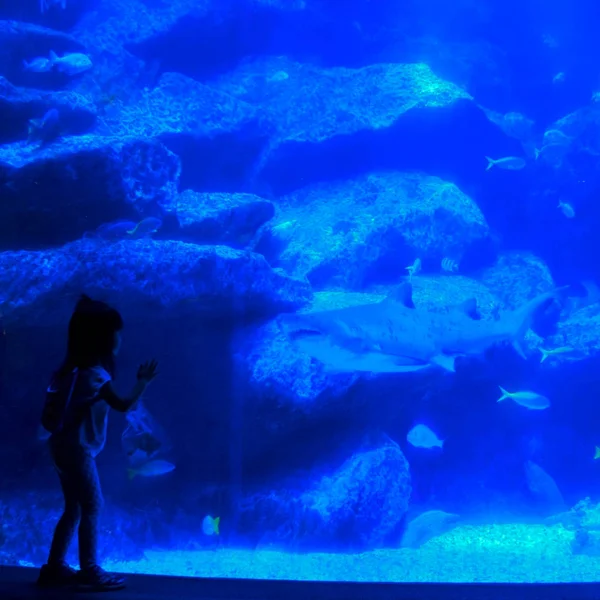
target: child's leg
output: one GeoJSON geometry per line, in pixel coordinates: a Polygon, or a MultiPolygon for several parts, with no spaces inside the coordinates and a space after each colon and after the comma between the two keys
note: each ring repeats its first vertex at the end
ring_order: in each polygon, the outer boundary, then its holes
{"type": "Polygon", "coordinates": [[[98,563],[98,549],[99,519],[103,504],[103,498],[95,460],[89,453],[83,453],[78,462],[78,480],[79,502],[81,509],[81,519],[79,527],[79,552],[82,575],[79,581],[81,585],[90,587],[94,589],[114,590],[121,589],[125,584],[124,577],[107,573],[101,569],[98,563]]]}
{"type": "Polygon", "coordinates": [[[93,568],[98,565],[98,546],[99,518],[104,503],[95,460],[89,453],[82,453],[78,470],[79,480],[79,504],[81,508],[81,519],[79,527],[79,548],[80,566],[82,570],[93,568]]]}
{"type": "Polygon", "coordinates": [[[48,564],[52,566],[63,566],[66,562],[66,555],[80,521],[81,513],[78,497],[77,487],[67,473],[63,473],[59,472],[60,481],[65,501],[65,506],[64,511],[55,529],[48,560],[48,564]]]}
{"type": "Polygon", "coordinates": [[[59,476],[65,504],[64,510],[55,529],[47,564],[42,567],[38,580],[38,584],[44,586],[51,586],[67,584],[71,583],[77,572],[66,564],[66,555],[80,520],[79,492],[73,470],[72,450],[51,443],[50,447],[53,460],[59,476]]]}

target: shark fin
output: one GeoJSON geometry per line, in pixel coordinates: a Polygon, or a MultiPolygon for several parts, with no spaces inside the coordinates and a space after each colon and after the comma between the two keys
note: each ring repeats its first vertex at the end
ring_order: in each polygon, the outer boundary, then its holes
{"type": "Polygon", "coordinates": [[[389,297],[388,295],[388,300],[392,300],[397,302],[403,305],[408,308],[415,308],[415,306],[412,297],[412,285],[408,282],[403,282],[389,297]]]}
{"type": "Polygon", "coordinates": [[[455,356],[448,355],[444,354],[438,354],[432,358],[431,362],[441,367],[450,372],[455,372],[455,356]]]}
{"type": "Polygon", "coordinates": [[[474,320],[481,320],[481,315],[479,311],[476,298],[472,297],[457,306],[455,309],[462,312],[474,320]]]}

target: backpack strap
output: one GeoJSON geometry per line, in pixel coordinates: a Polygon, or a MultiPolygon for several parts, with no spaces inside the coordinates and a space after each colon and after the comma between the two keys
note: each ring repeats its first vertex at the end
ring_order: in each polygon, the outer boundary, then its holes
{"type": "Polygon", "coordinates": [[[73,377],[69,392],[64,406],[63,413],[63,417],[60,429],[62,430],[64,427],[64,422],[67,415],[67,410],[69,406],[79,374],[79,369],[76,367],[73,371],[73,377]]]}

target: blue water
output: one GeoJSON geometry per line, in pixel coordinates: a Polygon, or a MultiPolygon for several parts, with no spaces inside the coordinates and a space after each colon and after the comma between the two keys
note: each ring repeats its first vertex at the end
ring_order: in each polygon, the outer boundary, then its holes
{"type": "Polygon", "coordinates": [[[100,547],[103,565],[119,571],[211,576],[390,581],[594,581],[600,556],[598,359],[600,347],[599,232],[600,143],[599,8],[589,1],[271,0],[24,0],[0,5],[0,533],[0,564],[42,565],[62,503],[58,482],[38,427],[47,381],[64,356],[69,313],[82,292],[118,307],[125,322],[115,385],[126,392],[141,361],[156,357],[161,373],[144,395],[145,431],[160,442],[158,452],[137,462],[127,454],[140,443],[130,427],[140,415],[110,415],[108,444],[98,459],[105,501],[100,547]],[[156,458],[176,466],[167,474],[128,478],[128,471],[156,458]],[[425,448],[410,442],[407,434],[417,423],[428,426],[442,444],[425,448]],[[500,401],[501,390],[536,393],[538,410],[519,397],[500,401]],[[205,517],[219,518],[219,536],[202,528],[205,517]]]}

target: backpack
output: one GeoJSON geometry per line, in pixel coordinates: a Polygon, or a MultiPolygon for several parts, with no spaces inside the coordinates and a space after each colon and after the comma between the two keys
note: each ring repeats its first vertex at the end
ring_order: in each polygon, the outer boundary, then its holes
{"type": "Polygon", "coordinates": [[[48,433],[52,434],[59,433],[63,428],[68,406],[70,402],[77,379],[78,375],[78,369],[76,368],[66,375],[59,376],[57,372],[54,374],[50,383],[46,391],[46,396],[41,418],[41,425],[48,433]]]}

